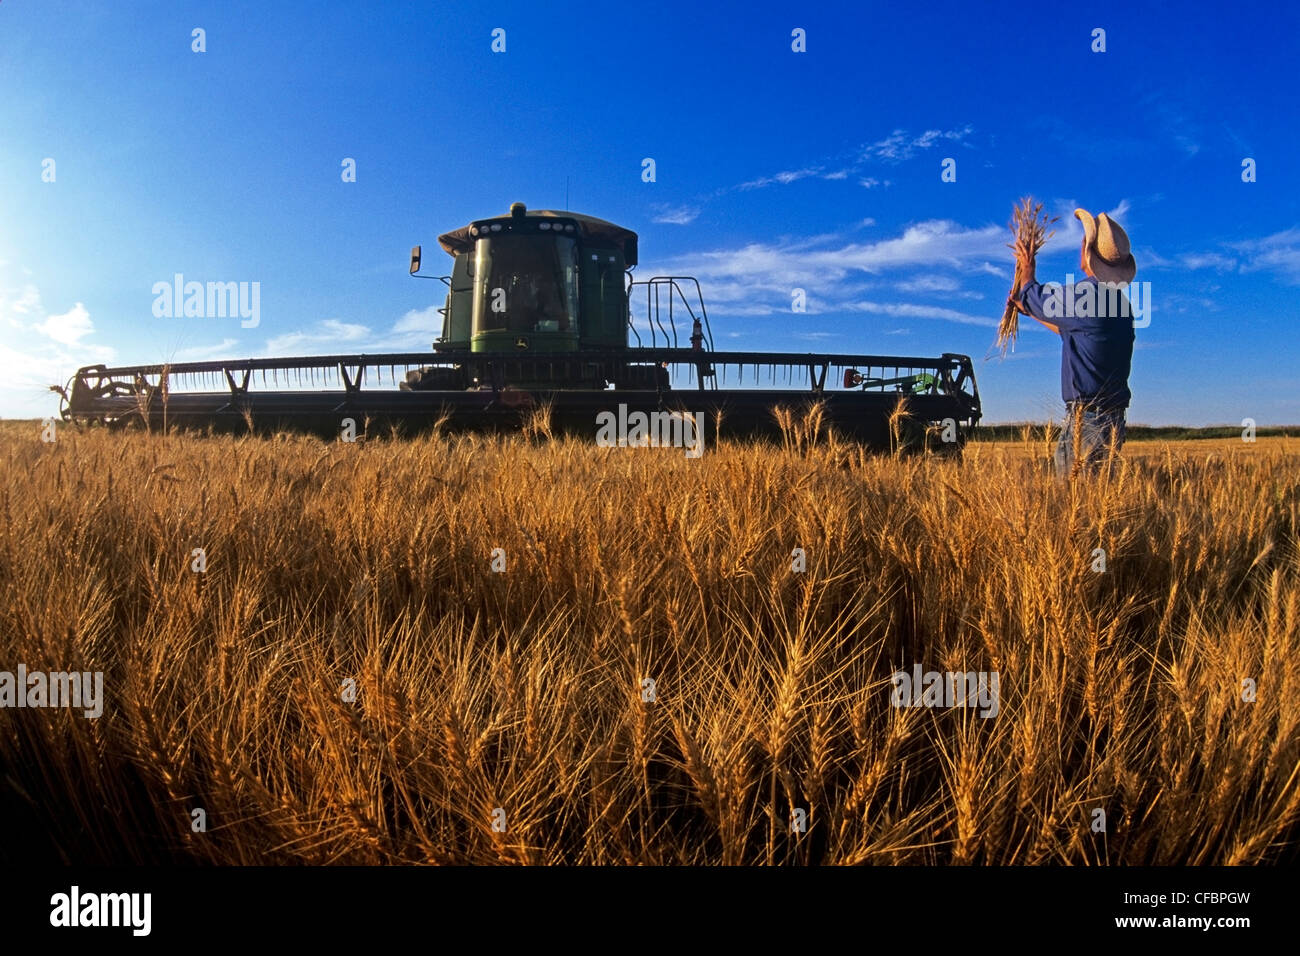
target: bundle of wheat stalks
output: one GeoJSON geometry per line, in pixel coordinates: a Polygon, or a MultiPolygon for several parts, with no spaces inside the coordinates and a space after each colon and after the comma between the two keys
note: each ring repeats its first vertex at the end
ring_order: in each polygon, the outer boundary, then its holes
{"type": "MultiPolygon", "coordinates": [[[[1058,221],[1059,217],[1048,217],[1042,211],[1043,203],[1033,204],[1032,197],[1024,197],[1015,205],[1009,226],[1015,236],[1015,241],[1006,245],[1018,252],[1022,249],[1028,252],[1030,258],[1034,257],[1055,231],[1047,228],[1058,221]]],[[[1013,282],[998,330],[997,347],[1004,357],[1009,345],[1013,346],[1018,334],[1018,311],[1015,303],[1027,278],[1021,271],[1021,257],[1017,254],[1017,263],[1013,282]]]]}

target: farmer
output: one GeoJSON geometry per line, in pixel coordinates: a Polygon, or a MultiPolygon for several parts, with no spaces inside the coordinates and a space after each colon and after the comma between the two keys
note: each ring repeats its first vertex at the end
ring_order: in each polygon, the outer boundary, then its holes
{"type": "Polygon", "coordinates": [[[1016,254],[1027,280],[1015,304],[1020,312],[1032,317],[1062,337],[1061,383],[1068,415],[1054,456],[1057,473],[1068,476],[1083,468],[1091,470],[1105,461],[1112,444],[1117,451],[1125,439],[1125,415],[1131,396],[1128,385],[1134,341],[1132,307],[1120,287],[1131,283],[1137,271],[1126,232],[1104,212],[1095,218],[1081,207],[1074,212],[1084,229],[1080,264],[1087,277],[1070,286],[1037,283],[1033,253],[1018,244],[1016,254]]]}

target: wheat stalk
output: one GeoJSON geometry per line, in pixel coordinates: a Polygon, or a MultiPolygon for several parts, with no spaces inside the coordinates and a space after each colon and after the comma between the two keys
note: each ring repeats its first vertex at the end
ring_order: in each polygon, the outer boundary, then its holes
{"type": "MultiPolygon", "coordinates": [[[[1006,245],[1014,250],[1028,252],[1030,258],[1036,256],[1046,242],[1054,233],[1054,229],[1048,230],[1060,217],[1049,217],[1043,213],[1043,203],[1034,204],[1031,197],[1024,197],[1014,206],[1009,226],[1015,237],[1014,242],[1006,245]]],[[[1009,346],[1013,348],[1018,335],[1019,312],[1015,304],[1027,279],[1022,273],[1020,256],[1018,254],[1013,282],[999,327],[996,346],[1004,357],[1009,346]]]]}
{"type": "MultiPolygon", "coordinates": [[[[1026,460],[1054,439],[1049,428],[972,456],[958,476],[881,456],[840,462],[821,444],[806,457],[735,442],[690,465],[677,456],[607,456],[557,430],[554,444],[453,436],[431,442],[375,442],[364,457],[319,440],[81,432],[64,444],[34,450],[28,422],[0,422],[0,669],[104,670],[105,718],[49,708],[0,710],[0,815],[68,853],[97,862],[247,863],[872,864],[1284,863],[1296,859],[1300,786],[1300,563],[1293,542],[1299,486],[1296,441],[1131,446],[1114,482],[1044,483],[1026,460]],[[897,705],[890,674],[922,669],[1000,671],[1000,713],[897,705]],[[487,572],[486,549],[503,540],[513,556],[528,540],[551,576],[520,560],[504,577],[487,572]],[[1123,823],[1122,840],[1091,832],[1094,808],[1123,823]],[[208,547],[209,572],[190,571],[190,542],[208,547]],[[658,699],[641,702],[633,678],[656,677],[658,699]],[[808,572],[792,572],[789,547],[808,548],[808,572]],[[1089,569],[1098,544],[1114,564],[1106,575],[1089,569]],[[193,832],[190,810],[206,809],[209,832],[193,832]],[[1243,700],[1242,677],[1258,677],[1259,699],[1243,700]],[[793,832],[788,811],[805,809],[807,832],[793,832]],[[489,828],[499,805],[508,828],[489,828]]],[[[915,424],[901,409],[891,431],[900,443],[915,424]]]]}

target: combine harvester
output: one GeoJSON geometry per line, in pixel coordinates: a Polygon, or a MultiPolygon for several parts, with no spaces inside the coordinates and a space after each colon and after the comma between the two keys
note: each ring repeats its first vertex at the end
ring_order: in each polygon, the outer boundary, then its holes
{"type": "MultiPolygon", "coordinates": [[[[730,436],[778,433],[777,413],[800,415],[817,402],[838,436],[881,449],[930,447],[957,454],[982,413],[970,358],[960,354],[924,357],[715,350],[699,284],[694,277],[662,276],[634,281],[631,270],[637,263],[637,234],[601,219],[570,212],[530,211],[516,202],[506,216],[477,220],[438,239],[452,259],[441,334],[430,352],[334,355],[193,362],[164,365],[80,368],[62,394],[62,417],[70,422],[268,431],[291,428],[338,436],[345,418],[363,427],[502,429],[521,428],[538,407],[549,408],[552,428],[595,436],[598,415],[665,412],[703,413],[704,427],[730,436]],[[367,369],[379,385],[369,387],[367,369]]],[[[420,272],[421,247],[413,248],[409,272],[420,272]]]]}

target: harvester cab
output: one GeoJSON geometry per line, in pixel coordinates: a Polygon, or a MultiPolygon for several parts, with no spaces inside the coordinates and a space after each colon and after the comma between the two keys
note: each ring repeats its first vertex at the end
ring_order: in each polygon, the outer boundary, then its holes
{"type": "MultiPolygon", "coordinates": [[[[637,261],[637,234],[595,217],[549,210],[529,212],[523,203],[516,202],[507,216],[478,220],[439,237],[439,244],[453,259],[452,275],[443,278],[448,285],[442,334],[434,345],[437,351],[569,353],[587,349],[626,348],[629,320],[625,276],[637,261]]],[[[412,262],[418,264],[418,246],[412,262]]]]}

